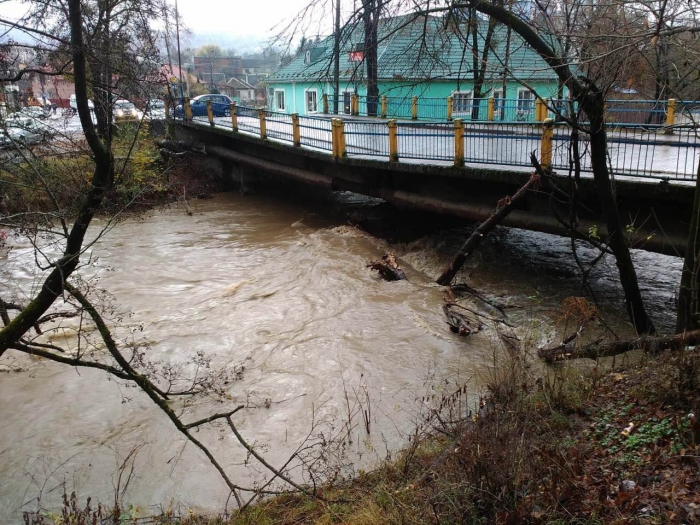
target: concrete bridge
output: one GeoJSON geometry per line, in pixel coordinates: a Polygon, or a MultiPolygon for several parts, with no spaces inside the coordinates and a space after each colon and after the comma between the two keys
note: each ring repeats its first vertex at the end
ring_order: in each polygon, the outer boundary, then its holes
{"type": "MultiPolygon", "coordinates": [[[[341,146],[329,119],[318,126],[330,133],[302,138],[298,122],[290,122],[289,133],[276,131],[269,120],[256,127],[245,128],[245,116],[234,113],[233,119],[196,119],[188,121],[168,121],[173,136],[178,142],[219,159],[233,181],[253,186],[258,179],[280,177],[330,190],[349,191],[368,196],[378,197],[399,207],[449,215],[472,221],[483,221],[492,214],[499,200],[513,193],[528,180],[530,171],[524,167],[446,162],[417,159],[413,162],[398,162],[364,155],[344,156],[338,150],[341,146]]],[[[633,177],[617,177],[615,184],[618,206],[633,248],[674,255],[684,255],[694,194],[694,181],[674,182],[633,177]]],[[[567,223],[571,214],[567,200],[572,182],[570,177],[555,170],[555,175],[537,191],[532,191],[501,224],[507,226],[566,236],[570,235],[567,223]]],[[[580,181],[578,196],[578,231],[595,235],[604,240],[607,235],[593,179],[585,176],[580,181]]],[[[379,147],[381,133],[359,137],[368,148],[379,147]]],[[[513,149],[514,142],[503,141],[502,147],[513,149]]]]}

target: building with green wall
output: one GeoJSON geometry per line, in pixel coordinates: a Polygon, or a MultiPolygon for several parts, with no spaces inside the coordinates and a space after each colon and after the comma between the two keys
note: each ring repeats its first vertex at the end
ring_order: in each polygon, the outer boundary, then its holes
{"type": "MultiPolygon", "coordinates": [[[[494,30],[484,70],[484,81],[480,97],[474,97],[474,47],[467,25],[448,21],[442,17],[406,16],[380,19],[378,31],[378,80],[380,97],[386,95],[387,117],[410,118],[412,114],[412,98],[418,97],[418,119],[444,119],[447,114],[447,98],[452,97],[452,118],[486,120],[488,98],[494,98],[494,120],[533,120],[536,94],[542,98],[560,98],[566,94],[560,87],[555,74],[542,58],[506,27],[498,24],[494,30]]],[[[333,113],[333,58],[334,36],[321,40],[302,50],[290,62],[268,78],[268,108],[272,111],[310,115],[322,113],[324,94],[328,100],[329,111],[333,113]]],[[[359,95],[360,115],[366,114],[366,66],[363,59],[364,32],[361,24],[345,27],[341,34],[339,113],[351,113],[351,94],[359,95]]],[[[485,37],[488,30],[488,21],[479,21],[477,35],[477,67],[481,70],[485,37]]]]}

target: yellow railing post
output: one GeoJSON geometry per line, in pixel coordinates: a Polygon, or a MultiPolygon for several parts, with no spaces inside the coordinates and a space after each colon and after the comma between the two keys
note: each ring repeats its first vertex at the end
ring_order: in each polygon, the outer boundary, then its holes
{"type": "Polygon", "coordinates": [[[387,98],[384,94],[381,98],[381,118],[386,118],[387,114],[387,98]]]}
{"type": "Polygon", "coordinates": [[[332,155],[336,158],[346,157],[346,148],[344,132],[344,124],[342,120],[337,118],[331,120],[332,130],[332,155]]]}
{"type": "Polygon", "coordinates": [[[300,136],[299,119],[299,115],[296,113],[291,114],[293,133],[293,145],[299,147],[301,144],[300,136]]]}
{"type": "Polygon", "coordinates": [[[538,97],[535,102],[535,122],[539,122],[543,121],[542,114],[542,100],[538,97]]]}
{"type": "Polygon", "coordinates": [[[236,102],[232,102],[230,105],[230,111],[232,123],[232,128],[234,132],[238,132],[237,112],[236,109],[236,102]]]}
{"type": "Polygon", "coordinates": [[[454,162],[455,166],[464,166],[464,125],[461,119],[454,119],[454,162]]]}
{"type": "Polygon", "coordinates": [[[413,120],[417,120],[418,116],[418,97],[413,95],[412,100],[412,118],[413,120]]]}
{"type": "Polygon", "coordinates": [[[544,171],[550,171],[552,166],[552,159],[553,127],[553,119],[548,118],[543,121],[542,131],[540,163],[544,171]]]}
{"type": "Polygon", "coordinates": [[[206,100],[206,107],[207,115],[210,126],[214,126],[214,118],[213,113],[212,104],[211,100],[206,100]]]}
{"type": "Polygon", "coordinates": [[[185,98],[184,101],[184,110],[185,120],[187,121],[191,121],[192,119],[192,112],[190,102],[190,98],[185,98]]]}
{"type": "Polygon", "coordinates": [[[389,120],[387,124],[389,132],[389,159],[391,162],[395,162],[399,160],[398,153],[398,140],[397,125],[396,120],[391,119],[393,120],[389,120]]]}
{"type": "Polygon", "coordinates": [[[332,155],[335,159],[339,157],[338,150],[339,152],[339,142],[337,134],[337,119],[333,118],[335,119],[331,119],[331,128],[332,150],[332,155]]]}
{"type": "Polygon", "coordinates": [[[356,117],[359,113],[359,99],[358,95],[353,93],[352,95],[351,93],[351,114],[356,117]]]}
{"type": "Polygon", "coordinates": [[[448,96],[447,99],[447,121],[451,121],[453,117],[453,100],[452,96],[448,96]]]}
{"type": "Polygon", "coordinates": [[[341,119],[339,119],[338,133],[339,143],[339,157],[347,157],[346,146],[346,141],[344,131],[344,121],[341,119]]]}
{"type": "Polygon", "coordinates": [[[487,119],[488,121],[492,121],[494,120],[495,110],[495,101],[494,97],[489,97],[487,103],[487,119]]]}
{"type": "MultiPolygon", "coordinates": [[[[676,99],[668,99],[667,105],[666,122],[666,126],[670,127],[675,124],[676,99]]],[[[665,130],[665,133],[672,134],[674,130],[670,129],[665,130]]]]}
{"type": "Polygon", "coordinates": [[[261,139],[265,139],[267,138],[266,127],[266,120],[265,109],[259,109],[260,132],[260,137],[261,139]]]}
{"type": "Polygon", "coordinates": [[[328,95],[327,93],[323,93],[322,97],[322,101],[323,113],[328,115],[329,111],[328,95]]]}

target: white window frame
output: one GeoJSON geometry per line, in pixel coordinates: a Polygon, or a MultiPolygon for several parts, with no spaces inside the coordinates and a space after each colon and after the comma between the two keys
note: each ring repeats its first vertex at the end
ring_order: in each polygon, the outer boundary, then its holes
{"type": "Polygon", "coordinates": [[[497,120],[503,120],[505,113],[505,101],[503,96],[504,92],[503,88],[493,89],[494,107],[494,115],[497,120]]]}
{"type": "Polygon", "coordinates": [[[278,111],[286,111],[286,93],[284,89],[275,89],[274,92],[274,109],[278,111]],[[282,96],[282,107],[279,107],[279,103],[278,105],[279,100],[278,96],[281,92],[282,96]]]}
{"type": "Polygon", "coordinates": [[[453,114],[464,115],[471,115],[473,104],[473,90],[466,91],[453,91],[451,95],[452,99],[453,109],[453,114]],[[464,104],[460,101],[465,100],[466,104],[464,104]]]}
{"type": "Polygon", "coordinates": [[[346,89],[340,92],[342,97],[339,101],[339,113],[350,115],[352,112],[352,95],[355,94],[355,91],[350,89],[346,89]],[[350,104],[349,109],[346,113],[345,108],[345,94],[348,94],[350,97],[350,104]]]}
{"type": "Polygon", "coordinates": [[[318,89],[306,89],[305,92],[305,106],[306,114],[318,113],[318,89]],[[314,93],[314,109],[309,109],[309,94],[314,93]]]}
{"type": "Polygon", "coordinates": [[[525,120],[525,118],[535,111],[535,101],[536,100],[535,93],[526,88],[518,88],[517,91],[516,114],[516,120],[520,119],[525,120]],[[521,95],[527,93],[529,97],[521,97],[521,95]]]}

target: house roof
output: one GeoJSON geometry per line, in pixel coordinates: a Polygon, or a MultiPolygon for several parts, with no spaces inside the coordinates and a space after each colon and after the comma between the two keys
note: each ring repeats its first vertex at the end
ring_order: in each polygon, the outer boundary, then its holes
{"type": "Polygon", "coordinates": [[[254,89],[254,87],[248,83],[243,80],[233,77],[226,82],[227,86],[231,87],[235,89],[254,89]]]}
{"type": "MultiPolygon", "coordinates": [[[[413,15],[381,19],[378,31],[378,76],[380,80],[403,80],[416,81],[472,79],[472,48],[465,44],[467,29],[466,24],[449,23],[442,17],[417,17],[413,15]]],[[[291,62],[269,77],[268,82],[305,81],[328,81],[332,78],[334,37],[330,35],[310,49],[306,49],[293,58],[291,62]]],[[[509,76],[525,81],[555,79],[556,75],[538,54],[534,51],[515,33],[511,32],[508,64],[509,76]]],[[[365,73],[364,62],[351,61],[350,52],[360,48],[364,41],[364,34],[362,23],[346,27],[341,33],[340,74],[342,80],[363,80],[365,73]]],[[[504,58],[506,54],[507,28],[498,24],[494,32],[487,64],[486,79],[502,78],[504,69],[504,58]]],[[[479,61],[483,48],[488,22],[480,21],[478,27],[479,61]]]]}

